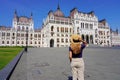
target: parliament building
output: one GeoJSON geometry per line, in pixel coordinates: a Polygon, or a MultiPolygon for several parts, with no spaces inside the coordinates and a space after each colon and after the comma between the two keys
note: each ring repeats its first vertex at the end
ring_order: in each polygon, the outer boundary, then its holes
{"type": "Polygon", "coordinates": [[[104,19],[99,21],[98,18],[93,11],[86,13],[80,11],[76,8],[74,8],[70,11],[70,15],[69,16],[65,16],[58,5],[57,9],[54,11],[50,10],[46,18],[43,22],[40,29],[34,29],[34,25],[33,14],[31,13],[29,17],[23,16],[18,16],[17,11],[14,12],[14,15],[12,23],[12,27],[10,27],[0,26],[0,46],[24,46],[43,47],[68,47],[70,44],[70,38],[72,34],[79,34],[82,38],[83,40],[87,41],[88,44],[100,45],[105,46],[110,46],[112,45],[111,32],[110,27],[106,20],[104,19]]]}

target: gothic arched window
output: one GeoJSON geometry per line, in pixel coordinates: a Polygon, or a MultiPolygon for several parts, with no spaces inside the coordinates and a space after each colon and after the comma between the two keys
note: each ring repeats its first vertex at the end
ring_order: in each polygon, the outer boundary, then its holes
{"type": "Polygon", "coordinates": [[[51,27],[51,31],[53,31],[54,27],[52,25],[51,27]]]}
{"type": "Polygon", "coordinates": [[[57,27],[57,32],[59,32],[59,27],[57,27]]]}

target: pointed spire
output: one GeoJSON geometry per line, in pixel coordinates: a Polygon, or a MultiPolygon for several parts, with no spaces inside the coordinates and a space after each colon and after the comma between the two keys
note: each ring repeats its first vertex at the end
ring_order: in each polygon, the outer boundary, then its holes
{"type": "Polygon", "coordinates": [[[60,9],[59,3],[57,9],[54,13],[55,16],[63,17],[64,15],[62,11],[60,9]]]}
{"type": "Polygon", "coordinates": [[[16,8],[14,14],[18,15],[17,14],[17,13],[16,8]]]}
{"type": "Polygon", "coordinates": [[[31,16],[33,16],[33,13],[31,11],[31,16]]]}
{"type": "Polygon", "coordinates": [[[30,17],[32,20],[33,15],[32,11],[30,17]]]}
{"type": "Polygon", "coordinates": [[[60,10],[60,7],[58,2],[58,6],[57,9],[60,10]]]}
{"type": "Polygon", "coordinates": [[[13,20],[16,21],[18,20],[17,11],[16,9],[14,12],[14,16],[13,20]]]}
{"type": "Polygon", "coordinates": [[[112,31],[112,28],[110,28],[110,31],[112,31]]]}
{"type": "Polygon", "coordinates": [[[118,35],[118,28],[116,28],[116,32],[118,35]]]}
{"type": "Polygon", "coordinates": [[[15,10],[14,14],[14,18],[17,18],[17,10],[15,10]]]}

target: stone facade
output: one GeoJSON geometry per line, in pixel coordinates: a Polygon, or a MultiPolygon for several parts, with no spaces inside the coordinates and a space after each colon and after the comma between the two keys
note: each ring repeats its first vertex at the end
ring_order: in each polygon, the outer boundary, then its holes
{"type": "Polygon", "coordinates": [[[23,16],[19,16],[17,15],[17,11],[15,11],[13,21],[13,27],[9,28],[4,26],[0,26],[0,46],[35,46],[40,47],[41,43],[40,45],[41,41],[40,43],[41,39],[41,35],[40,30],[34,30],[34,22],[32,18],[32,12],[30,16],[30,17],[23,16]]]}
{"type": "Polygon", "coordinates": [[[106,46],[111,46],[111,42],[110,33],[110,28],[108,24],[105,19],[100,21],[99,20],[98,29],[98,40],[97,40],[99,45],[106,46]]]}
{"type": "MultiPolygon", "coordinates": [[[[112,39],[116,37],[112,34],[112,36],[110,32],[110,27],[105,19],[98,21],[98,19],[94,12],[92,11],[88,13],[84,13],[79,11],[75,8],[70,11],[70,15],[69,16],[65,16],[58,4],[56,11],[49,11],[49,12],[46,18],[43,22],[41,29],[34,30],[34,22],[32,12],[30,16],[30,17],[23,16],[19,16],[17,15],[17,11],[15,11],[13,20],[13,24],[12,27],[10,27],[0,26],[0,46],[26,46],[43,47],[68,47],[70,44],[70,37],[73,33],[81,35],[82,39],[86,41],[90,44],[100,45],[105,46],[110,46],[113,44],[118,44],[119,42],[120,40],[117,41],[118,43],[112,43],[117,39],[112,39]]],[[[118,36],[117,37],[118,39],[118,36]]]]}
{"type": "Polygon", "coordinates": [[[116,31],[111,30],[111,42],[112,44],[110,45],[115,46],[120,46],[120,32],[119,34],[118,29],[116,29],[116,31]]]}
{"type": "Polygon", "coordinates": [[[92,11],[88,13],[84,13],[79,11],[75,8],[70,11],[70,14],[67,18],[60,9],[58,5],[58,7],[56,11],[49,11],[48,15],[44,22],[43,26],[44,26],[41,31],[45,32],[42,34],[45,34],[44,41],[45,44],[43,46],[49,47],[52,46],[56,47],[60,47],[64,46],[65,47],[70,45],[70,37],[72,33],[81,35],[82,39],[86,41],[88,42],[86,43],[93,44],[107,46],[111,46],[110,32],[110,28],[108,24],[105,20],[98,21],[98,19],[96,15],[95,15],[93,11],[92,11]],[[101,34],[101,32],[103,33],[104,31],[104,34],[101,34]]]}

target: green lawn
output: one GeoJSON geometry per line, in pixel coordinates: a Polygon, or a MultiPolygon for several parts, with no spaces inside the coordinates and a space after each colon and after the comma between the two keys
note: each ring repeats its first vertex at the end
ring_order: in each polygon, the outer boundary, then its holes
{"type": "Polygon", "coordinates": [[[0,70],[3,68],[15,57],[23,48],[19,47],[0,47],[0,70]]]}

